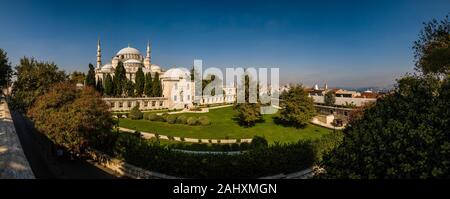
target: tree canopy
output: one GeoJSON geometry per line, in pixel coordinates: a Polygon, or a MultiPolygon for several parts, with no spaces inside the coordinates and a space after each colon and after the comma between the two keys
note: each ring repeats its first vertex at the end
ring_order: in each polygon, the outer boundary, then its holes
{"type": "Polygon", "coordinates": [[[111,137],[111,130],[113,123],[112,118],[107,105],[101,98],[97,92],[91,87],[86,87],[82,89],[77,89],[75,85],[68,83],[59,83],[54,85],[44,94],[37,99],[35,104],[28,112],[28,116],[33,120],[36,127],[40,132],[44,134],[57,145],[65,148],[75,154],[83,154],[85,150],[94,147],[104,147],[111,137]]]}
{"type": "Polygon", "coordinates": [[[152,83],[153,83],[152,77],[150,72],[145,75],[145,79],[144,94],[148,97],[152,97],[153,95],[152,83]]]}
{"type": "Polygon", "coordinates": [[[121,61],[120,60],[116,68],[115,69],[113,80],[114,86],[114,92],[115,90],[114,96],[118,97],[122,96],[125,90],[126,82],[127,82],[126,71],[121,61]]]}
{"type": "Polygon", "coordinates": [[[90,86],[94,88],[96,87],[96,82],[94,66],[91,64],[89,64],[89,69],[88,73],[86,77],[86,86],[90,86]]]}
{"type": "Polygon", "coordinates": [[[325,105],[330,106],[334,106],[335,104],[336,99],[334,94],[333,93],[329,91],[329,92],[326,93],[324,97],[324,101],[325,105]]]}
{"type": "Polygon", "coordinates": [[[139,67],[135,75],[135,91],[136,96],[141,97],[143,95],[145,86],[145,76],[143,72],[141,67],[139,67]]]}
{"type": "Polygon", "coordinates": [[[2,88],[4,88],[9,85],[10,81],[11,81],[12,71],[11,65],[7,56],[7,53],[2,49],[0,49],[0,93],[2,92],[2,88]]]}
{"type": "Polygon", "coordinates": [[[425,74],[450,74],[450,23],[449,18],[447,15],[443,20],[439,21],[435,19],[427,23],[424,23],[424,27],[419,35],[419,39],[414,42],[413,48],[415,52],[414,53],[416,69],[417,70],[425,74]]]}
{"type": "Polygon", "coordinates": [[[65,81],[66,77],[65,73],[58,68],[56,64],[47,62],[42,62],[38,61],[33,58],[24,57],[20,60],[20,64],[15,68],[16,72],[16,80],[13,86],[12,93],[12,104],[14,108],[18,110],[25,111],[30,107],[31,107],[37,97],[43,94],[52,84],[65,81]]]}
{"type": "Polygon", "coordinates": [[[282,100],[280,114],[277,120],[282,123],[288,125],[294,126],[298,128],[301,128],[306,126],[315,114],[315,110],[314,105],[312,98],[310,98],[302,85],[293,85],[290,89],[282,94],[282,100]]]}

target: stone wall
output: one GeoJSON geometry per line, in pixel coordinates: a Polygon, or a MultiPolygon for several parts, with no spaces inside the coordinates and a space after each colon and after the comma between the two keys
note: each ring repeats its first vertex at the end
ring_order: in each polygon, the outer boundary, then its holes
{"type": "Polygon", "coordinates": [[[153,172],[130,164],[116,158],[113,158],[105,154],[98,151],[90,151],[89,154],[90,158],[92,159],[102,166],[107,168],[115,172],[119,176],[124,176],[129,178],[138,179],[180,179],[176,177],[156,172],[153,172]]]}
{"type": "Polygon", "coordinates": [[[35,177],[23,151],[20,141],[15,129],[8,105],[4,99],[0,99],[0,179],[34,179],[35,177]]]}

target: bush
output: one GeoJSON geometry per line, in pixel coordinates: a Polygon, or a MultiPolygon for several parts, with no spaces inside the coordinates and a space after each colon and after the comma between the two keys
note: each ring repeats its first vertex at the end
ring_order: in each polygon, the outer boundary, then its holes
{"type": "Polygon", "coordinates": [[[186,122],[186,124],[193,126],[193,125],[197,125],[198,123],[198,121],[196,117],[189,117],[186,122]]]}
{"type": "Polygon", "coordinates": [[[206,116],[200,116],[198,119],[198,123],[203,126],[210,125],[211,123],[208,117],[206,116]]]}
{"type": "Polygon", "coordinates": [[[183,115],[181,115],[177,117],[176,122],[178,124],[186,124],[187,122],[187,116],[183,115]]]}
{"type": "Polygon", "coordinates": [[[264,137],[258,136],[254,136],[250,145],[251,148],[264,148],[268,147],[268,143],[266,139],[264,137]]]}
{"type": "Polygon", "coordinates": [[[136,106],[132,108],[129,114],[130,119],[135,120],[144,118],[143,117],[143,113],[139,110],[138,106],[136,106]]]}
{"type": "Polygon", "coordinates": [[[177,116],[173,115],[170,115],[166,117],[165,121],[169,123],[170,124],[175,124],[177,119],[177,116]]]}
{"type": "Polygon", "coordinates": [[[154,121],[165,122],[165,120],[162,116],[155,114],[150,114],[147,116],[147,120],[154,121]]]}

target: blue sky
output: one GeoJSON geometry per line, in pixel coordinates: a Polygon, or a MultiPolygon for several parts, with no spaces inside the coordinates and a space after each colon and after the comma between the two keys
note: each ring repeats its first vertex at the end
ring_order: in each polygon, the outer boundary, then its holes
{"type": "Polygon", "coordinates": [[[190,67],[195,59],[202,59],[205,67],[279,67],[281,75],[280,79],[282,83],[293,82],[301,82],[307,85],[327,83],[331,86],[350,86],[354,87],[377,86],[386,86],[394,83],[395,78],[414,70],[412,44],[417,38],[423,22],[436,18],[440,19],[450,12],[450,0],[414,1],[237,1],[231,0],[201,1],[50,1],[0,0],[0,48],[6,49],[14,66],[22,56],[33,56],[40,60],[53,61],[66,71],[87,71],[87,63],[95,63],[97,38],[101,38],[103,54],[103,63],[108,62],[115,53],[129,43],[144,54],[147,40],[152,42],[152,62],[167,68],[174,66],[190,67]]]}

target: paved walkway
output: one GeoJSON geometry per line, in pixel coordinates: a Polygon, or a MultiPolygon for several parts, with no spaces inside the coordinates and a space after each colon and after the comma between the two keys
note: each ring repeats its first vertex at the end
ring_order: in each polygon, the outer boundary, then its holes
{"type": "Polygon", "coordinates": [[[34,174],[30,166],[24,153],[13,123],[11,115],[9,111],[8,105],[4,99],[0,99],[0,179],[31,179],[35,178],[34,174]]]}
{"type": "MultiPolygon", "coordinates": [[[[175,141],[185,142],[196,143],[206,143],[204,144],[210,143],[229,144],[238,143],[236,139],[209,139],[189,138],[184,138],[184,141],[182,141],[181,137],[178,137],[174,136],[173,139],[175,141]],[[208,141],[211,140],[211,142],[208,141]]],[[[156,138],[156,136],[154,133],[144,132],[140,132],[144,139],[149,139],[156,138]]],[[[119,126],[119,130],[125,132],[134,133],[136,130],[120,127],[119,126]]],[[[159,135],[159,139],[168,140],[170,140],[168,135],[159,135]]],[[[243,142],[251,143],[252,139],[240,139],[240,143],[245,143],[243,142]]]]}

